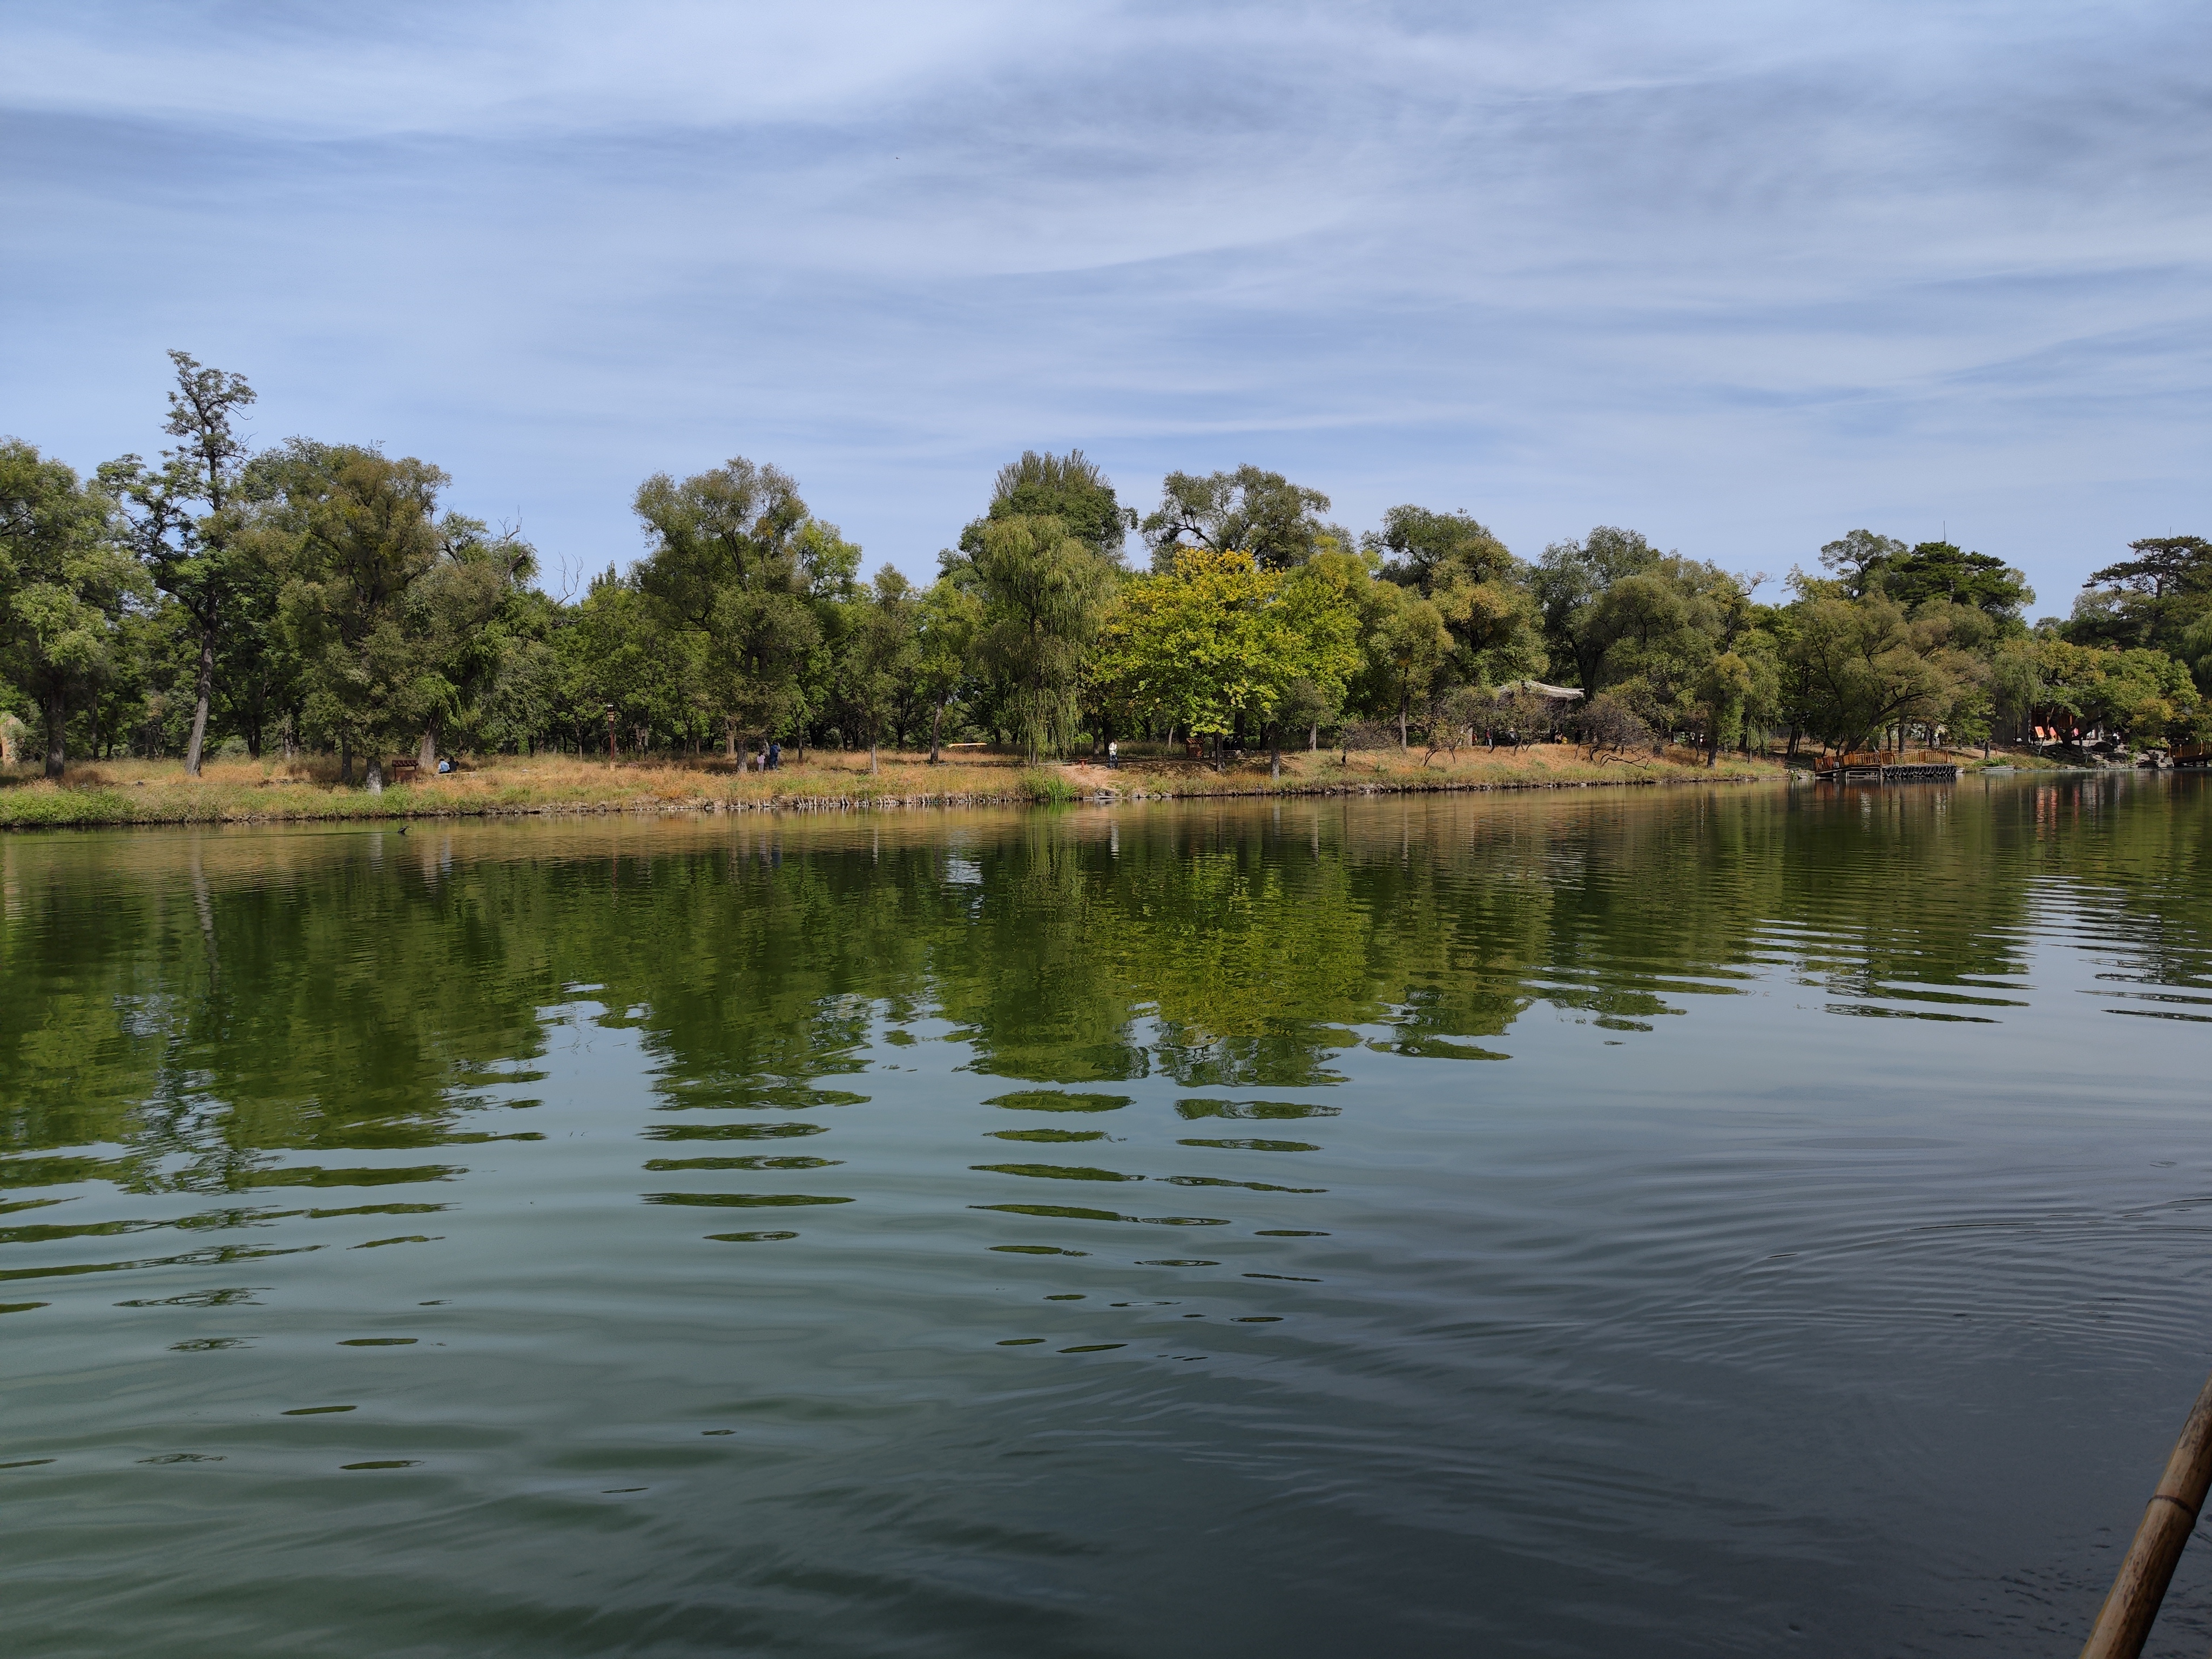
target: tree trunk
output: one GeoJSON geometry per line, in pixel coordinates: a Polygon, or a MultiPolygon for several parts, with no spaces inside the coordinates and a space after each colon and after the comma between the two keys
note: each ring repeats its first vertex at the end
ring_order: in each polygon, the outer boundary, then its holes
{"type": "Polygon", "coordinates": [[[380,795],[385,787],[380,752],[372,752],[368,763],[367,775],[367,792],[373,795],[380,795]]]}
{"type": "Polygon", "coordinates": [[[1403,751],[1408,745],[1408,697],[1401,693],[1399,722],[1401,730],[1401,747],[1403,751]]]}
{"type": "Polygon", "coordinates": [[[877,775],[878,763],[878,743],[872,738],[870,755],[871,759],[870,772],[872,776],[877,775]]]}
{"type": "Polygon", "coordinates": [[[196,778],[200,775],[211,696],[215,656],[215,641],[212,629],[204,626],[201,631],[199,661],[197,678],[195,712],[185,757],[185,775],[196,778]]]}
{"type": "Polygon", "coordinates": [[[352,762],[349,735],[343,735],[341,738],[341,784],[349,787],[352,781],[352,762]]]}
{"type": "Polygon", "coordinates": [[[434,775],[437,764],[437,727],[434,722],[426,726],[418,746],[417,763],[420,773],[434,775]]]}
{"type": "Polygon", "coordinates": [[[941,731],[945,705],[944,701],[938,701],[935,705],[933,713],[930,750],[928,763],[933,765],[940,763],[941,746],[941,731]]]}
{"type": "Polygon", "coordinates": [[[725,729],[724,755],[726,759],[734,761],[738,757],[738,725],[734,717],[726,717],[724,720],[725,729]]]}
{"type": "Polygon", "coordinates": [[[1267,732],[1269,742],[1271,766],[1271,781],[1279,782],[1281,775],[1281,757],[1277,726],[1271,720],[1268,725],[1267,732]]]}
{"type": "Polygon", "coordinates": [[[56,690],[43,702],[42,711],[46,730],[45,775],[50,779],[58,779],[64,775],[65,755],[65,728],[67,710],[65,694],[56,690]]]}
{"type": "Polygon", "coordinates": [[[1310,725],[1309,738],[1309,752],[1316,752],[1318,745],[1318,724],[1310,725]]]}

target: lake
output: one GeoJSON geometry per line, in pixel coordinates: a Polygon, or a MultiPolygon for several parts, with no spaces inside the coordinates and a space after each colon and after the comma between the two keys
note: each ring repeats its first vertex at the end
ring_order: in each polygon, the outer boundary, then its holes
{"type": "MultiPolygon", "coordinates": [[[[5,836],[0,850],[0,1601],[11,1656],[1816,1654],[2074,1653],[2212,1358],[2212,778],[2073,775],[1860,790],[1757,786],[836,817],[727,817],[5,836]]],[[[2212,1638],[2212,1545],[2185,1556],[2153,1650],[2199,1655],[2212,1638]]]]}

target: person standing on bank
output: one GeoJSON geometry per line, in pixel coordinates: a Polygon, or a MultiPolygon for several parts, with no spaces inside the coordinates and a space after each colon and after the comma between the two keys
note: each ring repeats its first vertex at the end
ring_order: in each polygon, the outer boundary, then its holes
{"type": "Polygon", "coordinates": [[[1118,743],[1115,740],[1109,740],[1107,748],[1107,764],[1110,769],[1118,769],[1118,743]]]}

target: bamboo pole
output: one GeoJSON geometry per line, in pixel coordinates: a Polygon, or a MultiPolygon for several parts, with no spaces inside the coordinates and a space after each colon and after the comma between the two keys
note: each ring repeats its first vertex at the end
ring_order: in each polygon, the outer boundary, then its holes
{"type": "Polygon", "coordinates": [[[2208,1382],[2194,1404],[2081,1654],[2081,1659],[2137,1659],[2160,1610],[2161,1601],[2212,1483],[2212,1380],[2208,1382]]]}

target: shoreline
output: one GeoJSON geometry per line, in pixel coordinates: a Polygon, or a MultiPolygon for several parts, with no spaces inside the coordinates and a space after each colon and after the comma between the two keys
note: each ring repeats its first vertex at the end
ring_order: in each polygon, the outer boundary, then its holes
{"type": "MultiPolygon", "coordinates": [[[[1532,744],[1518,751],[1480,750],[1425,756],[1421,750],[1285,751],[1279,780],[1262,757],[1234,761],[1223,771],[1176,757],[1130,757],[1114,770],[1088,759],[1030,766],[1007,755],[951,757],[933,766],[918,754],[887,753],[872,773],[866,753],[817,750],[805,762],[763,775],[710,757],[683,756],[607,763],[568,756],[496,757],[454,773],[388,786],[380,795],[339,781],[328,758],[291,762],[212,759],[199,781],[185,780],[178,761],[81,762],[57,784],[21,766],[0,769],[0,831],[599,817],[945,811],[1236,799],[1314,799],[1602,788],[1632,789],[1814,781],[1808,769],[1768,757],[1729,757],[1709,769],[1701,752],[1671,746],[1664,754],[1590,758],[1568,745],[1532,744]]],[[[1960,775],[2095,775],[2118,768],[2058,766],[2040,757],[1952,751],[1960,775]]]]}
{"type": "Polygon", "coordinates": [[[1393,795],[1778,782],[1791,775],[1778,761],[1735,759],[1715,768],[1675,756],[1636,763],[1583,761],[1578,754],[1532,750],[1441,769],[1396,756],[1352,764],[1285,755],[1283,777],[1256,776],[1127,763],[1117,772],[1083,762],[1028,769],[1011,763],[950,764],[960,775],[932,789],[920,763],[902,760],[874,775],[842,754],[781,775],[635,762],[622,767],[506,762],[425,782],[391,785],[380,795],[316,777],[307,765],[282,776],[261,763],[211,764],[202,781],[185,781],[175,763],[83,763],[82,780],[14,779],[0,787],[0,830],[88,829],[642,815],[903,811],[1015,806],[1101,805],[1212,799],[1369,798],[1393,795]],[[118,770],[149,772],[150,776],[114,777],[118,770]]]}

